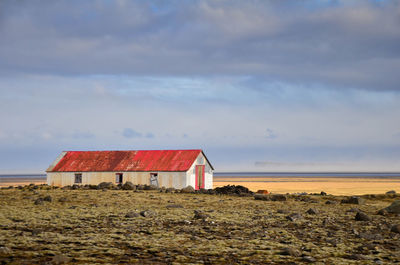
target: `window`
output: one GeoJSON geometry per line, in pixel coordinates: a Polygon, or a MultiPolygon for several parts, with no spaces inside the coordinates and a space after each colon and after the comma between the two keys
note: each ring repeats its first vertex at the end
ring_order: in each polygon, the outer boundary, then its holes
{"type": "Polygon", "coordinates": [[[74,183],[77,184],[81,184],[82,182],[82,174],[81,173],[77,173],[76,172],[75,177],[74,183]]]}
{"type": "Polygon", "coordinates": [[[153,185],[158,187],[159,186],[158,181],[158,173],[150,173],[150,185],[153,185]]]}
{"type": "Polygon", "coordinates": [[[123,182],[123,173],[116,173],[116,184],[122,184],[123,182]]]}

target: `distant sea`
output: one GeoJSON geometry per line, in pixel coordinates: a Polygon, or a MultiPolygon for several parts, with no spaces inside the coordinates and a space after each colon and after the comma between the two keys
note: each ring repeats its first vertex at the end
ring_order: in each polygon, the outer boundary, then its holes
{"type": "Polygon", "coordinates": [[[386,173],[378,172],[215,172],[213,177],[220,179],[231,179],[234,181],[235,178],[371,178],[396,179],[400,179],[400,172],[384,172],[386,173]]]}
{"type": "MultiPolygon", "coordinates": [[[[259,179],[268,178],[357,178],[366,179],[370,178],[377,179],[400,179],[400,172],[389,172],[384,173],[378,172],[214,172],[214,178],[221,181],[230,180],[234,182],[238,178],[252,178],[253,180],[259,178],[259,179]]],[[[0,174],[0,183],[5,183],[20,182],[22,179],[25,183],[30,180],[35,181],[46,181],[46,174],[0,174]]]]}

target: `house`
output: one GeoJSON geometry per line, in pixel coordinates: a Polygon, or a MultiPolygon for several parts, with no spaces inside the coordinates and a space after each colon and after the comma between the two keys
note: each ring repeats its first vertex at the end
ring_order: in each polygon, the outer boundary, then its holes
{"type": "Polygon", "coordinates": [[[183,188],[190,185],[196,189],[204,188],[207,189],[213,188],[213,167],[208,160],[203,151],[199,150],[148,150],[126,151],[66,151],[62,152],[46,171],[47,172],[47,185],[64,186],[77,184],[82,185],[89,184],[96,185],[102,182],[111,182],[115,184],[122,184],[129,181],[135,184],[151,184],[159,187],[163,187],[183,188]]]}

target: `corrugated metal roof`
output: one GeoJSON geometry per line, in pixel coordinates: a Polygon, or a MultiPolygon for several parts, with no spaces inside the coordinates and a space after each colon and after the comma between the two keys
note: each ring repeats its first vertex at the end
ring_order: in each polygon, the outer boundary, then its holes
{"type": "Polygon", "coordinates": [[[137,151],[67,151],[60,161],[53,168],[49,168],[48,172],[93,172],[116,171],[187,171],[201,152],[203,150],[139,150],[137,151]]]}

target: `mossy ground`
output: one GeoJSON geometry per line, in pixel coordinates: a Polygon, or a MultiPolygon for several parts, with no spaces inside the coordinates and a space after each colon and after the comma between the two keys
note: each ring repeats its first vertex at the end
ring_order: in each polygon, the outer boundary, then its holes
{"type": "Polygon", "coordinates": [[[400,245],[399,234],[389,232],[391,225],[399,222],[398,216],[387,216],[375,215],[378,210],[387,206],[395,199],[384,196],[370,199],[363,205],[339,204],[341,197],[325,196],[292,196],[285,202],[259,201],[251,197],[238,197],[222,195],[190,194],[171,194],[154,191],[139,192],[116,190],[81,190],[39,189],[35,190],[1,189],[0,194],[0,246],[9,250],[0,253],[0,262],[15,264],[58,263],[54,257],[62,255],[68,258],[69,262],[81,264],[96,263],[192,263],[196,264],[207,263],[252,263],[285,264],[293,262],[300,263],[305,262],[304,256],[310,256],[321,264],[370,264],[376,262],[391,263],[400,262],[400,245]],[[372,217],[372,221],[362,222],[354,220],[355,212],[346,212],[352,207],[357,207],[372,217]],[[155,212],[155,216],[127,218],[125,214],[133,210],[138,212],[148,210],[155,212]],[[281,250],[286,247],[297,249],[302,256],[280,255],[281,250]],[[49,195],[54,200],[38,205],[34,204],[35,199],[49,195]],[[298,212],[304,217],[295,221],[286,220],[286,215],[298,212]],[[194,219],[194,210],[198,210],[210,216],[205,219],[194,219]],[[315,215],[305,214],[311,206],[319,212],[315,215]],[[182,208],[168,208],[173,204],[181,204],[182,208]],[[335,204],[325,204],[326,200],[339,201],[335,204]],[[67,202],[59,202],[59,198],[66,198],[67,202]]]}

